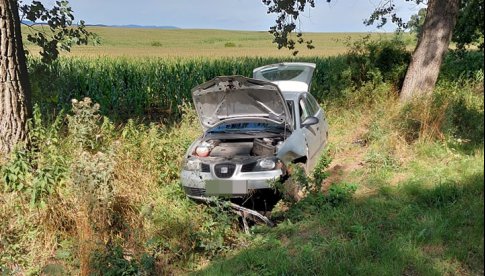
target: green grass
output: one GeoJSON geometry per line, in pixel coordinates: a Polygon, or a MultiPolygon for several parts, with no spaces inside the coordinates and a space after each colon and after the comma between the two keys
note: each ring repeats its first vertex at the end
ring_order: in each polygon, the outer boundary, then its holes
{"type": "MultiPolygon", "coordinates": [[[[56,125],[40,123],[40,113],[36,112],[36,127],[32,132],[35,151],[23,151],[2,167],[4,187],[0,201],[0,269],[12,273],[16,269],[22,274],[37,274],[49,271],[59,271],[63,274],[86,272],[102,274],[139,273],[170,274],[234,275],[381,274],[460,275],[479,274],[483,272],[484,227],[483,137],[468,142],[471,149],[463,151],[453,140],[429,140],[425,137],[409,142],[399,139],[400,126],[394,123],[400,118],[402,108],[393,98],[375,96],[376,100],[370,105],[348,102],[352,107],[342,105],[342,101],[326,103],[331,135],[329,154],[333,159],[329,169],[330,178],[337,176],[327,193],[312,194],[296,204],[287,203],[288,208],[274,213],[273,218],[280,223],[274,228],[254,226],[249,236],[243,233],[235,217],[222,206],[207,206],[195,203],[185,198],[178,182],[178,173],[183,152],[200,131],[194,112],[190,107],[184,107],[181,121],[168,124],[145,124],[132,121],[116,126],[106,118],[97,117],[95,108],[79,103],[69,117],[61,116],[56,125]],[[81,207],[93,201],[94,212],[87,212],[81,207]],[[363,146],[352,142],[365,136],[369,141],[363,146]],[[335,169],[336,165],[344,166],[341,172],[335,169]],[[90,189],[90,193],[83,192],[84,185],[90,189]]],[[[464,86],[457,90],[449,90],[447,94],[473,93],[464,86]]],[[[472,110],[483,113],[483,107],[468,106],[472,110]]],[[[483,116],[475,124],[483,124],[483,116]]],[[[474,102],[484,96],[476,95],[474,102]]]]}
{"type": "Polygon", "coordinates": [[[378,195],[359,199],[342,206],[305,209],[306,202],[302,202],[302,219],[297,222],[284,222],[275,229],[257,231],[252,246],[206,268],[199,274],[208,275],[312,275],[318,274],[341,275],[355,274],[376,275],[394,275],[405,274],[409,275],[478,274],[483,271],[483,168],[476,168],[475,174],[466,175],[456,183],[442,183],[428,190],[420,185],[428,183],[403,183],[402,187],[381,192],[378,195]]]}
{"type": "MultiPolygon", "coordinates": [[[[483,274],[484,220],[484,150],[483,53],[470,53],[464,56],[449,55],[443,67],[439,83],[433,97],[403,105],[396,100],[394,76],[385,77],[387,65],[377,52],[365,50],[351,59],[347,56],[297,58],[318,63],[312,91],[325,108],[330,127],[330,142],[327,156],[332,159],[322,193],[313,193],[298,203],[282,202],[271,218],[279,222],[275,228],[253,226],[251,235],[244,234],[236,218],[223,204],[208,206],[188,201],[180,187],[179,172],[186,147],[202,132],[190,103],[190,90],[194,85],[218,75],[227,74],[249,75],[255,66],[288,59],[279,57],[161,59],[65,58],[46,66],[31,58],[29,63],[34,101],[37,105],[30,134],[31,149],[20,148],[1,165],[0,214],[0,273],[36,276],[43,273],[111,275],[155,274],[256,275],[358,274],[455,275],[483,274]],[[363,63],[368,64],[364,71],[356,70],[363,63]],[[99,106],[90,102],[85,96],[92,97],[99,106]]],[[[206,34],[199,43],[235,50],[245,43],[242,35],[225,40],[206,34]],[[235,47],[225,47],[226,43],[234,43],[235,47]]],[[[164,48],[171,43],[149,35],[146,41],[149,48],[164,48]]],[[[119,43],[135,43],[121,50],[138,47],[135,40],[116,38],[119,43]]]]}
{"type": "Polygon", "coordinates": [[[263,227],[253,229],[253,243],[249,246],[235,251],[207,266],[195,274],[206,275],[373,275],[377,274],[388,275],[463,275],[483,273],[484,255],[484,221],[483,140],[473,153],[464,153],[446,143],[419,141],[410,145],[389,139],[393,132],[385,132],[364,147],[352,145],[351,141],[361,132],[376,131],[365,127],[370,116],[378,127],[388,127],[389,118],[376,119],[370,114],[389,109],[389,103],[380,103],[369,109],[358,107],[351,111],[331,106],[328,111],[332,136],[331,155],[335,158],[331,166],[342,165],[367,160],[363,165],[341,173],[340,179],[332,185],[340,186],[347,182],[356,183],[358,188],[352,200],[333,206],[320,199],[321,195],[313,195],[291,207],[283,216],[285,220],[274,229],[263,227]],[[375,155],[384,155],[391,159],[408,158],[404,160],[389,163],[381,158],[374,157],[374,162],[368,161],[375,155]],[[348,121],[351,117],[360,117],[361,121],[356,119],[348,121]]]}

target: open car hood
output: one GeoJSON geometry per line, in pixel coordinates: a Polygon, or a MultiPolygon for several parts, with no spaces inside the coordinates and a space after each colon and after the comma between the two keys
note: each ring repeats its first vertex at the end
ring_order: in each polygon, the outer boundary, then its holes
{"type": "Polygon", "coordinates": [[[252,79],[241,76],[220,76],[199,85],[192,89],[192,95],[194,102],[202,127],[206,130],[227,119],[242,118],[266,118],[281,123],[291,123],[291,118],[286,102],[281,93],[278,86],[269,82],[252,79]]]}

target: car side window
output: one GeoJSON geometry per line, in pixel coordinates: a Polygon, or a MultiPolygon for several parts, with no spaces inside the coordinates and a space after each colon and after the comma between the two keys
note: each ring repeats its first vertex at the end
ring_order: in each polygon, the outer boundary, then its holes
{"type": "Polygon", "coordinates": [[[299,101],[300,120],[300,125],[308,116],[309,118],[310,114],[305,102],[304,98],[301,98],[299,101]]]}
{"type": "Polygon", "coordinates": [[[291,114],[292,119],[293,123],[293,127],[296,127],[296,121],[294,105],[294,101],[290,100],[288,100],[286,101],[291,114]]]}
{"type": "Polygon", "coordinates": [[[319,110],[319,105],[315,99],[312,95],[308,93],[306,97],[308,104],[311,108],[312,110],[312,114],[315,115],[319,110]]]}

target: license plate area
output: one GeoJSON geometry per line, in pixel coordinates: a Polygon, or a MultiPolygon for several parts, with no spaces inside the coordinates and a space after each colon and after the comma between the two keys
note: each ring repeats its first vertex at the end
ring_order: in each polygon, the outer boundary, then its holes
{"type": "Polygon", "coordinates": [[[247,194],[248,190],[247,185],[247,180],[235,180],[231,181],[223,180],[205,180],[206,190],[206,195],[212,196],[213,195],[236,195],[247,194]]]}

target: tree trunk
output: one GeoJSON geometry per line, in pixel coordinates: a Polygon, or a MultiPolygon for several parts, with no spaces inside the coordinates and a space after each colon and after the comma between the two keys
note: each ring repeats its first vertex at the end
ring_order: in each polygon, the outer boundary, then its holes
{"type": "Polygon", "coordinates": [[[27,137],[27,120],[31,112],[30,103],[30,87],[25,55],[22,40],[17,0],[0,0],[0,154],[8,154],[14,147],[19,142],[25,141],[27,137]]]}
{"type": "Polygon", "coordinates": [[[447,51],[452,37],[452,32],[456,22],[459,9],[459,4],[460,0],[429,0],[427,9],[427,13],[420,38],[411,59],[401,91],[401,101],[407,101],[413,98],[418,97],[432,93],[437,80],[442,62],[447,51]]]}

